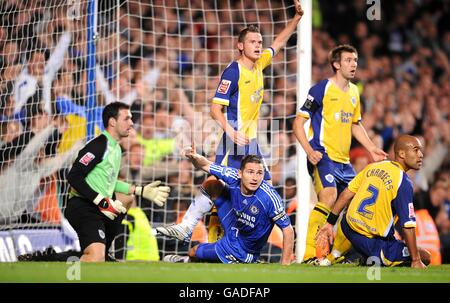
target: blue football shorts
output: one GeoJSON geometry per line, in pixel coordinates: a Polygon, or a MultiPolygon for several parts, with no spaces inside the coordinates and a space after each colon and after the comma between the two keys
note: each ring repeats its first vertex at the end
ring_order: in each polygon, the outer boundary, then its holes
{"type": "Polygon", "coordinates": [[[202,260],[211,261],[220,261],[223,263],[252,263],[258,261],[259,255],[247,253],[241,248],[239,243],[237,240],[238,232],[235,226],[236,217],[233,211],[230,194],[226,187],[219,198],[214,201],[215,206],[216,206],[219,219],[224,231],[224,236],[216,242],[212,243],[200,243],[196,252],[196,257],[202,260]]]}
{"type": "Polygon", "coordinates": [[[314,167],[308,160],[308,168],[313,177],[315,189],[318,194],[323,188],[328,187],[333,187],[337,188],[338,194],[342,192],[346,188],[350,182],[356,175],[354,169],[350,163],[340,163],[332,160],[324,153],[322,159],[314,167]]]}
{"type": "Polygon", "coordinates": [[[241,160],[247,155],[252,154],[257,155],[262,157],[265,173],[264,180],[270,180],[271,176],[266,163],[259,147],[256,139],[252,139],[249,144],[244,146],[240,146],[234,143],[228,135],[223,134],[222,138],[218,147],[217,146],[215,163],[226,166],[231,167],[238,169],[240,168],[241,160]]]}
{"type": "Polygon", "coordinates": [[[397,239],[393,236],[387,237],[379,237],[369,238],[354,231],[348,224],[345,216],[342,217],[341,224],[342,230],[344,234],[351,243],[355,250],[366,258],[372,258],[371,261],[379,262],[378,264],[386,266],[396,266],[412,261],[407,247],[405,243],[397,239]]]}

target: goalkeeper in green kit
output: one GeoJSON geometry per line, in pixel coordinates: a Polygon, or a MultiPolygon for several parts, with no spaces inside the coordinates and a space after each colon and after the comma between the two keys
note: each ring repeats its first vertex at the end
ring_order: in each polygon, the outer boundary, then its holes
{"type": "Polygon", "coordinates": [[[105,261],[105,256],[115,236],[119,233],[123,217],[131,203],[121,203],[116,196],[125,197],[132,202],[132,197],[124,195],[137,195],[149,200],[160,206],[164,205],[171,189],[167,186],[160,186],[160,180],[144,186],[138,186],[126,183],[118,180],[122,153],[119,143],[120,139],[129,135],[130,130],[133,126],[132,117],[129,106],[120,102],[109,103],[104,109],[102,118],[105,129],[103,133],[87,143],[85,147],[81,149],[68,175],[68,181],[71,187],[69,200],[65,212],[65,216],[78,235],[82,254],[81,262],[100,262],[105,261]]]}

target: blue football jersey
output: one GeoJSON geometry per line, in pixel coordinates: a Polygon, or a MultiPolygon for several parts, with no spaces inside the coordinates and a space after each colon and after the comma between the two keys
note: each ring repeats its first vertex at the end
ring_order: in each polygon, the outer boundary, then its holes
{"type": "Polygon", "coordinates": [[[232,226],[225,226],[226,230],[225,237],[217,244],[219,256],[228,253],[234,255],[240,262],[254,262],[263,247],[267,241],[275,223],[282,229],[290,226],[290,220],[286,214],[284,205],[281,198],[271,185],[264,181],[253,195],[243,195],[240,188],[240,180],[238,176],[238,170],[234,168],[221,166],[216,164],[211,164],[210,171],[213,175],[222,180],[227,184],[227,195],[234,218],[232,226]]]}

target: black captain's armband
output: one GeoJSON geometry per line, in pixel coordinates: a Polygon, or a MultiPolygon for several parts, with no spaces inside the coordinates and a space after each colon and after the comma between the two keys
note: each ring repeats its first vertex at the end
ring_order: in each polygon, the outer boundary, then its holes
{"type": "Polygon", "coordinates": [[[308,95],[306,100],[303,106],[307,109],[312,112],[315,112],[318,108],[319,107],[317,103],[314,101],[314,97],[313,97],[310,95],[308,95]]]}

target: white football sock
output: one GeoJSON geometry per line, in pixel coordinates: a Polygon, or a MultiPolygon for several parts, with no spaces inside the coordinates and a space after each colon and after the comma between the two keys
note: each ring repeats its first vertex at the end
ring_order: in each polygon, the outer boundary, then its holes
{"type": "Polygon", "coordinates": [[[195,227],[200,219],[207,213],[212,209],[213,203],[209,197],[201,190],[194,199],[194,200],[190,205],[187,210],[180,224],[188,228],[192,232],[195,227]]]}
{"type": "Polygon", "coordinates": [[[335,259],[339,258],[342,254],[340,251],[333,249],[331,253],[335,259]]]}

